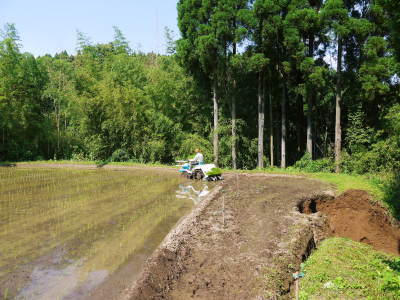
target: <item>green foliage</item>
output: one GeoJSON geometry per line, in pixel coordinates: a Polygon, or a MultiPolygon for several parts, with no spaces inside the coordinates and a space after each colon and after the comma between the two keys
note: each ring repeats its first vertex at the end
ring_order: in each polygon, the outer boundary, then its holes
{"type": "Polygon", "coordinates": [[[111,156],[110,159],[111,162],[125,162],[129,160],[129,156],[127,151],[123,149],[118,149],[114,151],[111,156]]]}
{"type": "Polygon", "coordinates": [[[222,174],[222,170],[219,168],[212,168],[208,173],[207,171],[207,176],[215,176],[220,175],[222,174]]]}
{"type": "Polygon", "coordinates": [[[390,108],[389,112],[385,117],[387,124],[385,128],[385,132],[381,132],[386,138],[378,140],[374,137],[374,131],[363,123],[364,115],[359,112],[350,115],[351,126],[348,128],[346,138],[350,154],[344,153],[342,164],[344,172],[361,174],[366,173],[393,172],[400,170],[400,133],[399,129],[400,117],[400,105],[397,104],[390,108]]]}
{"type": "Polygon", "coordinates": [[[298,161],[293,165],[293,168],[298,169],[298,170],[312,173],[317,172],[333,172],[334,168],[334,164],[332,160],[328,158],[319,159],[317,160],[313,160],[312,161],[311,156],[307,151],[304,156],[298,161]]]}
{"type": "Polygon", "coordinates": [[[365,116],[364,112],[359,108],[354,112],[349,114],[349,123],[346,134],[346,139],[347,149],[351,152],[349,153],[354,153],[362,151],[366,149],[371,145],[374,140],[374,133],[373,129],[369,127],[364,124],[365,116]]]}
{"type": "Polygon", "coordinates": [[[194,156],[194,152],[196,148],[199,148],[202,152],[205,162],[212,162],[212,146],[210,142],[206,139],[196,134],[185,134],[183,137],[179,146],[179,150],[174,154],[178,158],[186,159],[190,157],[194,156]]]}
{"type": "Polygon", "coordinates": [[[396,56],[399,61],[400,59],[400,14],[397,3],[391,0],[375,0],[374,12],[377,16],[381,15],[385,16],[379,20],[389,29],[389,33],[388,38],[392,45],[396,50],[396,56]]]}
{"type": "Polygon", "coordinates": [[[164,30],[164,34],[166,42],[166,52],[168,55],[172,55],[176,53],[176,43],[174,31],[167,27],[165,27],[164,30]]]}
{"type": "Polygon", "coordinates": [[[382,189],[383,193],[382,201],[389,209],[394,217],[398,220],[400,220],[400,200],[399,202],[400,196],[400,173],[397,171],[396,173],[384,176],[380,176],[375,179],[376,184],[382,189]]]}
{"type": "Polygon", "coordinates": [[[400,161],[400,151],[396,142],[392,139],[387,139],[378,142],[372,145],[370,150],[357,152],[350,154],[344,153],[343,158],[342,164],[344,172],[351,173],[362,174],[367,173],[371,173],[388,172],[398,170],[400,167],[399,163],[400,161]]]}
{"type": "Polygon", "coordinates": [[[319,298],[328,299],[335,299],[339,298],[348,299],[397,299],[400,295],[400,260],[396,257],[384,254],[373,250],[371,246],[341,238],[329,238],[321,243],[319,247],[307,260],[304,268],[305,276],[300,282],[300,299],[315,299],[319,298]]]}
{"type": "Polygon", "coordinates": [[[96,44],[82,32],[77,32],[77,55],[69,55],[65,52],[36,58],[21,51],[20,39],[14,24],[7,24],[1,32],[0,51],[0,155],[2,160],[54,159],[105,160],[114,155],[118,149],[123,149],[130,160],[142,163],[171,163],[177,158],[192,157],[194,148],[201,147],[207,161],[212,161],[212,108],[210,88],[216,83],[219,108],[219,161],[221,167],[231,167],[232,142],[236,144],[238,168],[251,169],[257,165],[257,96],[262,94],[265,104],[264,160],[270,157],[269,142],[271,131],[274,139],[274,165],[280,165],[282,121],[281,117],[282,86],[286,95],[286,156],[288,164],[294,164],[294,169],[310,172],[331,172],[334,140],[336,83],[339,75],[336,70],[338,40],[343,43],[343,67],[340,76],[342,88],[342,112],[341,121],[343,140],[342,170],[349,173],[395,172],[400,169],[400,148],[399,59],[400,55],[398,10],[393,2],[385,0],[373,1],[240,0],[208,1],[180,0],[177,5],[180,40],[174,41],[174,33],[166,28],[167,56],[137,53],[129,47],[129,43],[119,28],[114,27],[114,39],[108,43],[96,44]],[[314,162],[306,155],[295,163],[305,153],[307,116],[312,120],[314,162]],[[236,104],[236,138],[232,138],[232,116],[233,98],[236,104]],[[268,120],[270,102],[272,120],[268,120]]]}

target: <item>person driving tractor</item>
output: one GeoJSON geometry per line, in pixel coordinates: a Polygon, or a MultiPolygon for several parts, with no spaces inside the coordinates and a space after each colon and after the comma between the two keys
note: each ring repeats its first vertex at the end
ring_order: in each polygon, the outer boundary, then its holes
{"type": "Polygon", "coordinates": [[[198,148],[195,149],[196,154],[194,158],[190,160],[189,160],[191,168],[196,165],[203,165],[204,163],[204,159],[203,154],[202,154],[200,149],[198,148]]]}
{"type": "Polygon", "coordinates": [[[203,155],[200,149],[196,148],[195,150],[196,154],[193,159],[186,160],[182,161],[175,161],[179,163],[184,163],[176,166],[180,166],[179,172],[185,175],[189,179],[201,179],[211,181],[222,180],[222,174],[221,170],[217,168],[214,164],[205,164],[203,155]]]}

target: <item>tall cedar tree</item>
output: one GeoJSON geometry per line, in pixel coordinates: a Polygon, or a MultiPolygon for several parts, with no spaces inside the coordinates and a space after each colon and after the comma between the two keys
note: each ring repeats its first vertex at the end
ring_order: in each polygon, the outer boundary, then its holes
{"type": "Polygon", "coordinates": [[[224,1],[209,0],[205,1],[187,0],[182,0],[178,2],[178,24],[182,37],[177,43],[177,53],[186,68],[197,78],[201,81],[207,79],[212,91],[214,124],[213,133],[214,163],[218,166],[219,158],[219,139],[218,135],[219,101],[219,87],[223,82],[226,71],[226,61],[227,57],[229,29],[227,26],[230,21],[224,6],[224,1]]]}

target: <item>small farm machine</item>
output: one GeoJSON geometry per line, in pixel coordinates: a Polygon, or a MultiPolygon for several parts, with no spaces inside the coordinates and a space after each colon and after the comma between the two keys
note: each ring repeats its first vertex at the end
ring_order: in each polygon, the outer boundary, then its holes
{"type": "Polygon", "coordinates": [[[181,165],[176,165],[180,167],[179,172],[186,176],[187,178],[192,179],[212,181],[223,180],[222,174],[222,170],[218,168],[213,164],[202,164],[196,163],[190,160],[185,160],[183,161],[175,161],[181,165]]]}

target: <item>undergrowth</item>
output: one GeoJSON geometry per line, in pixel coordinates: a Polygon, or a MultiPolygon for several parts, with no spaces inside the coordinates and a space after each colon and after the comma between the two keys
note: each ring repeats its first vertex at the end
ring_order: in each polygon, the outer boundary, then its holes
{"type": "Polygon", "coordinates": [[[374,250],[371,246],[342,238],[331,238],[322,242],[319,247],[309,258],[306,262],[304,268],[305,276],[300,282],[300,299],[400,299],[400,258],[385,254],[374,250]]]}

